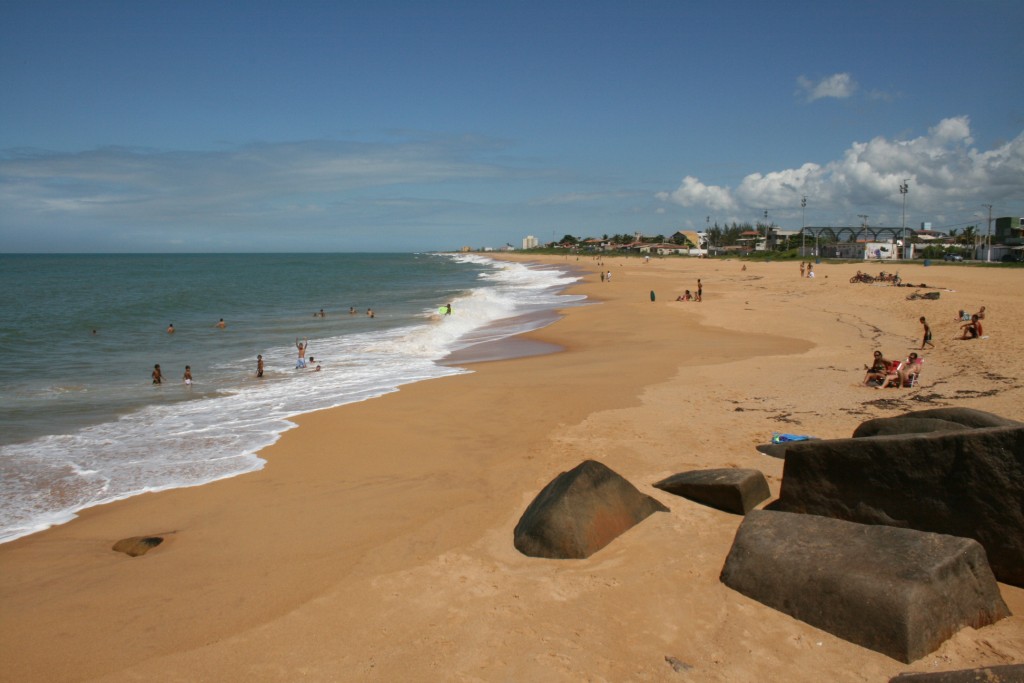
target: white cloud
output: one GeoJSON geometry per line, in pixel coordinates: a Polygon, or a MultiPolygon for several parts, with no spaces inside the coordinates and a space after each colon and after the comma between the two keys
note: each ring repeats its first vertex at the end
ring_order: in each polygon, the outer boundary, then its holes
{"type": "Polygon", "coordinates": [[[877,137],[867,142],[854,142],[840,158],[822,165],[807,163],[798,168],[750,174],[735,187],[707,186],[696,177],[687,176],[675,191],[657,193],[658,199],[688,207],[700,207],[748,221],[765,207],[797,207],[805,194],[822,223],[847,221],[850,214],[871,211],[876,221],[897,218],[901,201],[898,186],[908,178],[913,205],[927,208],[930,217],[959,212],[982,202],[1024,202],[1024,132],[1009,142],[987,151],[975,149],[968,116],[943,119],[923,136],[907,140],[893,140],[877,137]],[[821,219],[830,213],[833,218],[821,219]]]}
{"type": "Polygon", "coordinates": [[[797,82],[800,88],[799,92],[810,102],[826,98],[844,99],[852,96],[858,87],[857,83],[853,80],[850,74],[845,72],[831,75],[815,82],[802,75],[797,78],[797,82]]]}
{"type": "Polygon", "coordinates": [[[666,192],[660,192],[655,196],[660,200],[673,202],[687,207],[700,206],[722,212],[733,211],[736,207],[736,203],[727,188],[706,185],[693,176],[686,176],[679,187],[670,193],[666,192]]]}

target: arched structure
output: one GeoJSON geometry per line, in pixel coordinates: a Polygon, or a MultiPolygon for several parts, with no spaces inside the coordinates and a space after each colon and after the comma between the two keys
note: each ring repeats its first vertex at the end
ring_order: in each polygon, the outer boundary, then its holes
{"type": "MultiPolygon", "coordinates": [[[[845,226],[841,227],[817,226],[806,226],[797,235],[811,239],[818,238],[819,242],[830,243],[855,242],[886,242],[902,240],[904,229],[900,227],[845,226]]],[[[913,233],[908,227],[907,232],[908,236],[913,233]]]]}

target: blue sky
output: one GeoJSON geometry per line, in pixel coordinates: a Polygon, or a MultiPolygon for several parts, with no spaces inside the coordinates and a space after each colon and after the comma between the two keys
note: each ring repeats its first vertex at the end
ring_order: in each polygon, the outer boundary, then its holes
{"type": "Polygon", "coordinates": [[[765,213],[781,227],[799,229],[804,195],[807,225],[854,225],[865,213],[871,226],[902,224],[900,182],[909,178],[906,224],[961,229],[992,214],[1024,216],[1024,4],[1016,0],[807,2],[716,1],[462,2],[48,2],[0,2],[0,252],[406,251],[519,244],[528,233],[541,238],[700,229],[710,222],[755,222],[765,213]]]}

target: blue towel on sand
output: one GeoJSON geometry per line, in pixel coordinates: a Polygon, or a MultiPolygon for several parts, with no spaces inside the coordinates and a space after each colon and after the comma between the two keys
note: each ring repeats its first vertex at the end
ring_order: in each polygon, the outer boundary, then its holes
{"type": "Polygon", "coordinates": [[[816,439],[817,437],[802,435],[779,433],[774,433],[772,439],[772,444],[779,444],[789,442],[812,440],[816,439]]]}

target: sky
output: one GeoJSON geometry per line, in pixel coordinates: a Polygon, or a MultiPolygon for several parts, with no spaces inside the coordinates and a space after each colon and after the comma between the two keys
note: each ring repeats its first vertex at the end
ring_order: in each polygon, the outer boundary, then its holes
{"type": "Polygon", "coordinates": [[[518,246],[528,234],[543,240],[640,232],[648,236],[767,219],[781,228],[861,225],[921,227],[987,230],[988,205],[994,216],[1024,216],[1024,3],[1017,0],[930,0],[768,3],[760,0],[416,1],[64,1],[0,2],[0,253],[68,252],[400,252],[518,246]]]}

